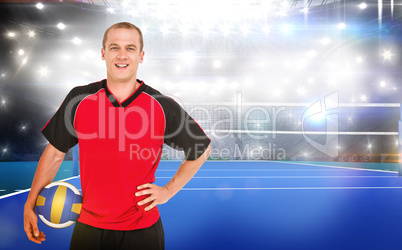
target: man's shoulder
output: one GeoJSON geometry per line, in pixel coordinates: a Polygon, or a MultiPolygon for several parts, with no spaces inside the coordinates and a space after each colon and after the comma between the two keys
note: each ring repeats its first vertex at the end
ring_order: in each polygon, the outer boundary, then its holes
{"type": "Polygon", "coordinates": [[[173,97],[166,95],[163,94],[157,90],[153,88],[148,85],[146,85],[143,91],[145,93],[149,95],[153,98],[161,105],[165,112],[176,112],[181,111],[181,106],[173,97]]]}
{"type": "Polygon", "coordinates": [[[89,84],[77,86],[75,87],[71,90],[69,95],[76,96],[81,95],[85,95],[97,93],[99,90],[104,89],[105,83],[105,79],[100,81],[89,83],[89,84]]]}

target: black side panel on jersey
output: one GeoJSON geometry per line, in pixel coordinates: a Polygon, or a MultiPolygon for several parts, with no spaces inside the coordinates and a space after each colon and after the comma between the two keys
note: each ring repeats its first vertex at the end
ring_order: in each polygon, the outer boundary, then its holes
{"type": "Polygon", "coordinates": [[[88,85],[76,87],[71,90],[53,117],[49,121],[42,130],[42,133],[50,143],[56,148],[61,151],[66,153],[72,147],[78,143],[78,139],[73,124],[76,110],[80,102],[87,96],[95,93],[106,86],[106,82],[104,79],[103,81],[92,83],[88,85]]]}
{"type": "Polygon", "coordinates": [[[166,124],[164,142],[171,147],[175,149],[184,151],[186,160],[196,160],[204,153],[210,143],[210,140],[203,130],[189,114],[175,101],[173,99],[163,95],[159,92],[148,86],[143,90],[156,99],[161,105],[165,114],[165,120],[166,124]]]}

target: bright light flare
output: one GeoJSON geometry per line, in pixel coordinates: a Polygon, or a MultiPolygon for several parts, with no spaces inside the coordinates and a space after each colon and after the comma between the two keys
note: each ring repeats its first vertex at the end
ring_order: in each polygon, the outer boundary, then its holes
{"type": "Polygon", "coordinates": [[[391,52],[391,50],[384,50],[384,53],[382,55],[384,58],[384,60],[391,60],[391,58],[393,55],[391,52]]]}
{"type": "Polygon", "coordinates": [[[40,76],[42,77],[46,77],[47,76],[49,72],[47,68],[46,67],[42,67],[39,71],[40,76]]]}
{"type": "Polygon", "coordinates": [[[25,51],[21,49],[18,51],[18,55],[21,56],[25,54],[25,51]]]}
{"type": "Polygon", "coordinates": [[[72,41],[74,44],[79,45],[82,43],[81,39],[77,37],[75,37],[72,41]]]}
{"type": "Polygon", "coordinates": [[[337,26],[338,29],[342,30],[346,28],[346,24],[344,23],[339,23],[337,26]]]}
{"type": "Polygon", "coordinates": [[[14,37],[17,35],[13,32],[9,32],[8,35],[8,37],[14,37]]]}
{"type": "Polygon", "coordinates": [[[363,2],[364,3],[359,4],[359,8],[362,9],[363,9],[367,8],[367,4],[363,2]]]}
{"type": "Polygon", "coordinates": [[[321,42],[320,40],[321,44],[326,45],[330,43],[332,41],[327,37],[326,36],[325,38],[321,39],[321,42]]]}
{"type": "Polygon", "coordinates": [[[28,59],[27,57],[25,58],[24,58],[21,64],[21,65],[25,65],[27,63],[28,59]]]}
{"type": "Polygon", "coordinates": [[[360,96],[360,100],[363,102],[366,102],[368,98],[367,97],[365,94],[363,94],[360,96]]]}
{"type": "Polygon", "coordinates": [[[33,31],[29,31],[28,36],[29,34],[30,39],[31,38],[35,37],[35,32],[33,31]]]}
{"type": "Polygon", "coordinates": [[[57,26],[58,29],[63,30],[64,30],[66,26],[62,23],[58,23],[57,26]]]}
{"type": "Polygon", "coordinates": [[[36,6],[38,9],[43,9],[44,7],[45,6],[41,3],[37,3],[36,6]]]}

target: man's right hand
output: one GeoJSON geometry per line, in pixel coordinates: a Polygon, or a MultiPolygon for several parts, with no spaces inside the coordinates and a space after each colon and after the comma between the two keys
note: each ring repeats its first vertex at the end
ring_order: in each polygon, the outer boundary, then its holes
{"type": "Polygon", "coordinates": [[[28,237],[28,239],[36,243],[41,244],[41,242],[46,240],[43,232],[40,232],[37,226],[38,220],[38,218],[35,212],[34,207],[34,206],[27,204],[25,204],[24,211],[24,229],[28,237]]]}

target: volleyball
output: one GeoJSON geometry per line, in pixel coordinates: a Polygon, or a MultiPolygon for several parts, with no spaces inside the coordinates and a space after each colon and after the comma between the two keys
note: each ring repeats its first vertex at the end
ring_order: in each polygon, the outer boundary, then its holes
{"type": "Polygon", "coordinates": [[[82,206],[82,199],[81,195],[79,191],[76,187],[69,183],[59,181],[50,184],[44,187],[39,194],[36,203],[37,212],[41,220],[47,225],[54,228],[64,228],[69,226],[73,224],[78,218],[80,214],[82,206]]]}

